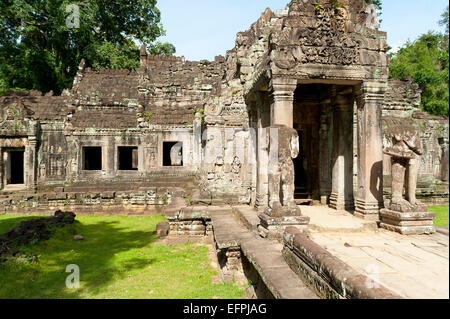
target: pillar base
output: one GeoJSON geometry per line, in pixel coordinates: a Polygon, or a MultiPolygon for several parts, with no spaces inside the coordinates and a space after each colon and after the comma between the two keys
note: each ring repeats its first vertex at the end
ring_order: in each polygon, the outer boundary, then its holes
{"type": "Polygon", "coordinates": [[[388,230],[397,232],[404,235],[431,234],[435,233],[436,229],[433,223],[433,219],[436,217],[436,213],[426,212],[399,212],[388,209],[382,209],[380,213],[380,218],[381,220],[380,227],[388,230]]]}
{"type": "Polygon", "coordinates": [[[300,228],[304,228],[308,225],[310,221],[310,217],[304,216],[291,216],[271,217],[264,213],[259,213],[258,216],[260,220],[260,225],[258,225],[258,231],[261,237],[266,238],[273,239],[282,240],[285,229],[289,226],[297,226],[300,228]]]}
{"type": "Polygon", "coordinates": [[[339,195],[335,193],[331,193],[330,198],[330,205],[329,203],[330,208],[332,208],[336,210],[342,210],[353,211],[355,207],[354,204],[354,200],[352,199],[348,200],[342,199],[344,198],[337,196],[339,195]]]}
{"type": "Polygon", "coordinates": [[[374,202],[369,202],[362,200],[357,199],[356,201],[355,212],[355,216],[365,219],[372,220],[379,220],[379,216],[380,208],[383,207],[384,203],[374,202]]]}

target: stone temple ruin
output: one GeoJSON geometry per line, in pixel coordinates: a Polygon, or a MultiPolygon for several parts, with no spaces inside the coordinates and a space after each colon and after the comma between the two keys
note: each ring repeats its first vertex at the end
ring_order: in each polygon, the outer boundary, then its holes
{"type": "MultiPolygon", "coordinates": [[[[343,7],[323,6],[319,10],[307,2],[292,1],[287,8],[274,14],[269,9],[246,31],[237,34],[236,47],[212,61],[190,62],[178,57],[149,56],[141,49],[141,67],[137,70],[103,70],[95,73],[81,62],[72,88],[60,96],[42,95],[36,92],[12,92],[0,98],[0,186],[3,196],[1,211],[38,210],[66,202],[66,206],[114,205],[127,203],[154,207],[169,201],[172,194],[167,189],[161,193],[149,191],[156,180],[184,184],[187,177],[196,177],[203,199],[226,203],[244,203],[260,208],[268,207],[269,199],[268,151],[261,130],[281,124],[295,129],[299,136],[299,156],[294,159],[295,175],[295,195],[297,200],[318,201],[337,209],[354,209],[358,216],[376,218],[383,203],[383,174],[388,181],[390,174],[390,158],[382,153],[383,139],[388,129],[406,121],[420,128],[420,136],[426,148],[420,161],[419,186],[432,198],[446,198],[445,186],[448,181],[448,124],[446,118],[431,117],[419,111],[420,91],[415,83],[409,80],[388,79],[388,58],[386,54],[386,33],[366,27],[367,14],[359,1],[343,1],[343,7]],[[125,191],[140,190],[118,199],[118,194],[106,194],[103,190],[122,190],[120,184],[126,184],[125,191]],[[76,196],[79,190],[101,193],[97,198],[76,196]],[[21,206],[15,198],[24,194],[33,197],[21,206]]],[[[388,196],[391,182],[387,181],[385,191],[388,196]]]]}
{"type": "MultiPolygon", "coordinates": [[[[263,232],[270,233],[271,226],[306,225],[309,221],[299,212],[280,214],[283,221],[271,219],[272,204],[271,193],[274,177],[271,167],[270,131],[278,128],[291,129],[297,137],[298,156],[290,158],[293,175],[277,176],[282,192],[291,192],[296,204],[328,205],[337,210],[349,210],[360,218],[377,219],[391,193],[391,160],[389,154],[383,153],[383,146],[389,138],[389,130],[406,124],[417,128],[424,148],[418,164],[418,198],[428,202],[448,202],[448,118],[430,116],[419,110],[421,89],[409,79],[388,79],[387,34],[367,25],[368,15],[361,0],[340,0],[341,7],[329,1],[318,7],[307,1],[293,1],[275,14],[268,8],[247,31],[238,33],[235,47],[213,61],[192,62],[180,57],[149,56],[143,47],[140,53],[140,68],[136,70],[109,70],[93,71],[81,62],[71,90],[65,90],[61,96],[43,95],[37,92],[12,92],[0,98],[0,213],[26,212],[41,213],[59,209],[85,213],[142,213],[163,212],[167,206],[245,204],[259,211],[263,232]]],[[[186,222],[172,228],[182,233],[203,234],[211,230],[210,223],[186,222]]]]}

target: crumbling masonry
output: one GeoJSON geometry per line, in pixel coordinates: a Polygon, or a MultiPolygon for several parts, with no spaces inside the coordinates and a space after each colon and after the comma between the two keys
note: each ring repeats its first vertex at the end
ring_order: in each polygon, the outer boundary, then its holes
{"type": "MultiPolygon", "coordinates": [[[[418,127],[425,147],[420,166],[419,185],[430,197],[448,197],[448,123],[446,118],[431,117],[419,111],[420,93],[418,86],[409,80],[388,79],[388,57],[386,53],[386,33],[366,26],[367,15],[361,0],[341,0],[341,8],[327,2],[319,8],[310,1],[291,1],[286,8],[275,13],[267,9],[247,31],[238,33],[235,47],[213,61],[190,62],[181,57],[161,57],[148,55],[143,48],[140,54],[141,67],[137,70],[111,70],[93,71],[81,62],[71,90],[65,90],[61,96],[42,95],[36,92],[12,92],[0,98],[0,212],[41,212],[59,208],[94,212],[157,211],[178,196],[199,203],[246,203],[263,211],[269,204],[269,153],[263,131],[280,125],[295,129],[299,137],[299,155],[294,160],[296,201],[320,202],[337,209],[352,209],[360,217],[377,218],[383,205],[383,174],[388,180],[390,173],[390,159],[383,152],[383,132],[406,121],[418,127]]],[[[385,181],[385,195],[389,194],[390,183],[385,181]]]]}

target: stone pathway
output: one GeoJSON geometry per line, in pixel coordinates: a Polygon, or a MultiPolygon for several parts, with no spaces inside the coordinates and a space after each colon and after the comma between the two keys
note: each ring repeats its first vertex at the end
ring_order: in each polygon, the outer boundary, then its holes
{"type": "Polygon", "coordinates": [[[373,230],[370,226],[364,225],[366,222],[345,212],[338,212],[332,213],[317,207],[309,207],[305,209],[302,206],[302,212],[311,217],[310,238],[315,242],[359,272],[372,278],[399,295],[407,298],[432,299],[449,298],[449,237],[442,234],[406,236],[382,229],[373,230]],[[325,218],[328,214],[347,220],[350,224],[346,225],[335,223],[331,215],[329,220],[325,218]],[[336,227],[344,227],[346,231],[337,232],[336,227]],[[353,227],[354,231],[350,231],[353,227]]]}
{"type": "Polygon", "coordinates": [[[370,221],[357,218],[348,212],[344,211],[337,211],[327,206],[300,206],[303,215],[310,217],[310,223],[307,228],[312,231],[316,231],[337,232],[341,233],[346,232],[365,232],[370,231],[374,232],[378,230],[377,222],[373,221],[370,221]]]}
{"type": "Polygon", "coordinates": [[[276,298],[287,299],[316,299],[318,298],[297,276],[290,268],[282,256],[281,252],[283,247],[280,243],[260,238],[257,234],[241,225],[229,210],[224,210],[223,212],[215,211],[211,215],[214,231],[215,240],[219,249],[240,246],[242,253],[253,265],[267,287],[276,298]]]}

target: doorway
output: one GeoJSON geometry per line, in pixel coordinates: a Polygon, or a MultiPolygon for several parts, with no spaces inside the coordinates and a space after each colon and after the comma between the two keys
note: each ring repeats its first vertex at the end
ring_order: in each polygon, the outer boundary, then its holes
{"type": "Polygon", "coordinates": [[[6,184],[17,185],[24,184],[24,149],[15,149],[6,152],[6,184]]]}

